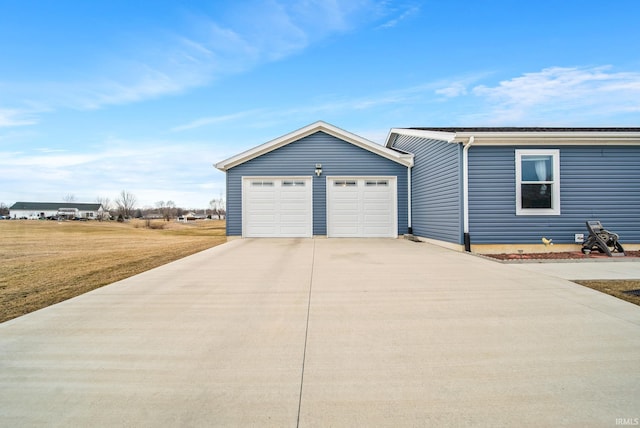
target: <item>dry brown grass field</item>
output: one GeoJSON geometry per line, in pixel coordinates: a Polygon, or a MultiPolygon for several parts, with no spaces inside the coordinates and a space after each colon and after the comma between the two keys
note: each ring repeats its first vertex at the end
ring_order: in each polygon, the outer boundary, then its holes
{"type": "Polygon", "coordinates": [[[214,220],[183,223],[156,220],[150,223],[137,219],[127,223],[103,222],[12,220],[0,222],[0,323],[5,321],[76,296],[97,288],[226,242],[224,221],[214,220]]]}

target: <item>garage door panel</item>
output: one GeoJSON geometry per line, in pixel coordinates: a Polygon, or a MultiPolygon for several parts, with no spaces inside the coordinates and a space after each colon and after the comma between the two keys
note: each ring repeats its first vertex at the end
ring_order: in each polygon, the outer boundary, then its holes
{"type": "MultiPolygon", "coordinates": [[[[296,202],[281,202],[280,207],[280,211],[282,215],[284,215],[288,212],[292,211],[294,212],[298,211],[299,212],[308,213],[308,210],[301,208],[300,207],[300,203],[296,202]]],[[[304,202],[306,201],[301,201],[304,202]]]]}
{"type": "Polygon", "coordinates": [[[327,192],[328,234],[332,237],[393,237],[397,235],[396,204],[396,193],[397,187],[395,178],[382,177],[364,178],[329,178],[327,192]]]}
{"type": "Polygon", "coordinates": [[[363,196],[366,201],[388,201],[389,199],[389,194],[388,189],[387,191],[381,192],[369,192],[367,191],[363,192],[363,196]]]}
{"type": "Polygon", "coordinates": [[[388,223],[391,218],[391,216],[387,214],[368,214],[364,216],[365,225],[366,224],[370,223],[377,224],[384,223],[385,225],[388,224],[388,223]]]}
{"type": "Polygon", "coordinates": [[[243,204],[244,208],[243,235],[249,237],[312,237],[312,211],[311,178],[302,178],[270,177],[266,178],[243,178],[243,204]]]}
{"type": "Polygon", "coordinates": [[[295,214],[282,215],[281,218],[281,222],[283,223],[282,227],[284,227],[289,224],[296,224],[300,225],[301,223],[303,226],[306,219],[306,215],[307,214],[303,213],[297,215],[295,214]]]}
{"type": "Polygon", "coordinates": [[[332,218],[335,220],[335,226],[338,227],[341,225],[346,224],[357,224],[359,220],[359,216],[356,212],[355,214],[342,214],[336,215],[332,218]]]}
{"type": "Polygon", "coordinates": [[[358,192],[335,192],[333,200],[337,203],[344,203],[353,204],[357,205],[358,192]]]}
{"type": "Polygon", "coordinates": [[[281,191],[280,196],[281,200],[293,200],[295,201],[302,200],[306,199],[306,195],[307,191],[303,188],[304,189],[293,191],[289,191],[285,189],[281,189],[281,191]]]}
{"type": "Polygon", "coordinates": [[[391,212],[388,201],[363,201],[363,206],[365,213],[369,213],[377,211],[386,212],[391,212]]]}
{"type": "Polygon", "coordinates": [[[335,215],[341,215],[349,213],[354,213],[352,214],[357,215],[359,211],[358,206],[359,205],[355,205],[351,202],[347,203],[342,203],[336,202],[333,206],[335,215]]]}
{"type": "Polygon", "coordinates": [[[273,223],[275,220],[275,215],[273,214],[255,214],[250,216],[250,217],[253,222],[260,223],[264,223],[268,222],[273,223]]]}
{"type": "Polygon", "coordinates": [[[273,212],[277,209],[276,208],[273,201],[269,200],[254,200],[248,205],[251,207],[256,208],[257,212],[255,211],[252,211],[257,213],[255,214],[260,214],[261,212],[268,211],[273,212]]]}

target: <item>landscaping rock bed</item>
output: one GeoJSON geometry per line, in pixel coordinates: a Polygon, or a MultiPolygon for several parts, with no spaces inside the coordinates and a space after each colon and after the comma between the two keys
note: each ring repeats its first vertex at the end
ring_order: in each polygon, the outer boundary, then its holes
{"type": "MultiPolygon", "coordinates": [[[[485,254],[484,256],[504,261],[517,260],[556,260],[579,259],[608,259],[619,258],[617,257],[609,257],[605,254],[596,252],[592,252],[590,255],[586,255],[579,251],[574,252],[560,252],[538,253],[508,254],[485,254]]],[[[640,257],[640,251],[625,251],[626,257],[640,257]]]]}

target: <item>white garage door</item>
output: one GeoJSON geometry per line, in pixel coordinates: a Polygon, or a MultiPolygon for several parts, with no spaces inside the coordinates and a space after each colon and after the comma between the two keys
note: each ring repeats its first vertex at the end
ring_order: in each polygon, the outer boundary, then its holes
{"type": "Polygon", "coordinates": [[[312,237],[312,191],[311,178],[307,177],[243,177],[243,236],[250,237],[312,237]]]}
{"type": "Polygon", "coordinates": [[[397,237],[396,207],[397,206],[396,187],[397,186],[395,177],[373,177],[369,178],[355,177],[348,177],[344,178],[328,178],[327,185],[327,191],[328,237],[397,237]]]}

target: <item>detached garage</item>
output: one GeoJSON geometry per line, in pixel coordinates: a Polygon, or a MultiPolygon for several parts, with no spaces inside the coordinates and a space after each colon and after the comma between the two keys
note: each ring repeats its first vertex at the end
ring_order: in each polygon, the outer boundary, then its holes
{"type": "Polygon", "coordinates": [[[393,149],[389,149],[324,122],[317,122],[214,165],[227,174],[227,235],[249,237],[310,237],[315,236],[342,237],[395,237],[407,233],[409,224],[408,193],[410,168],[413,164],[413,156],[393,149]]]}

